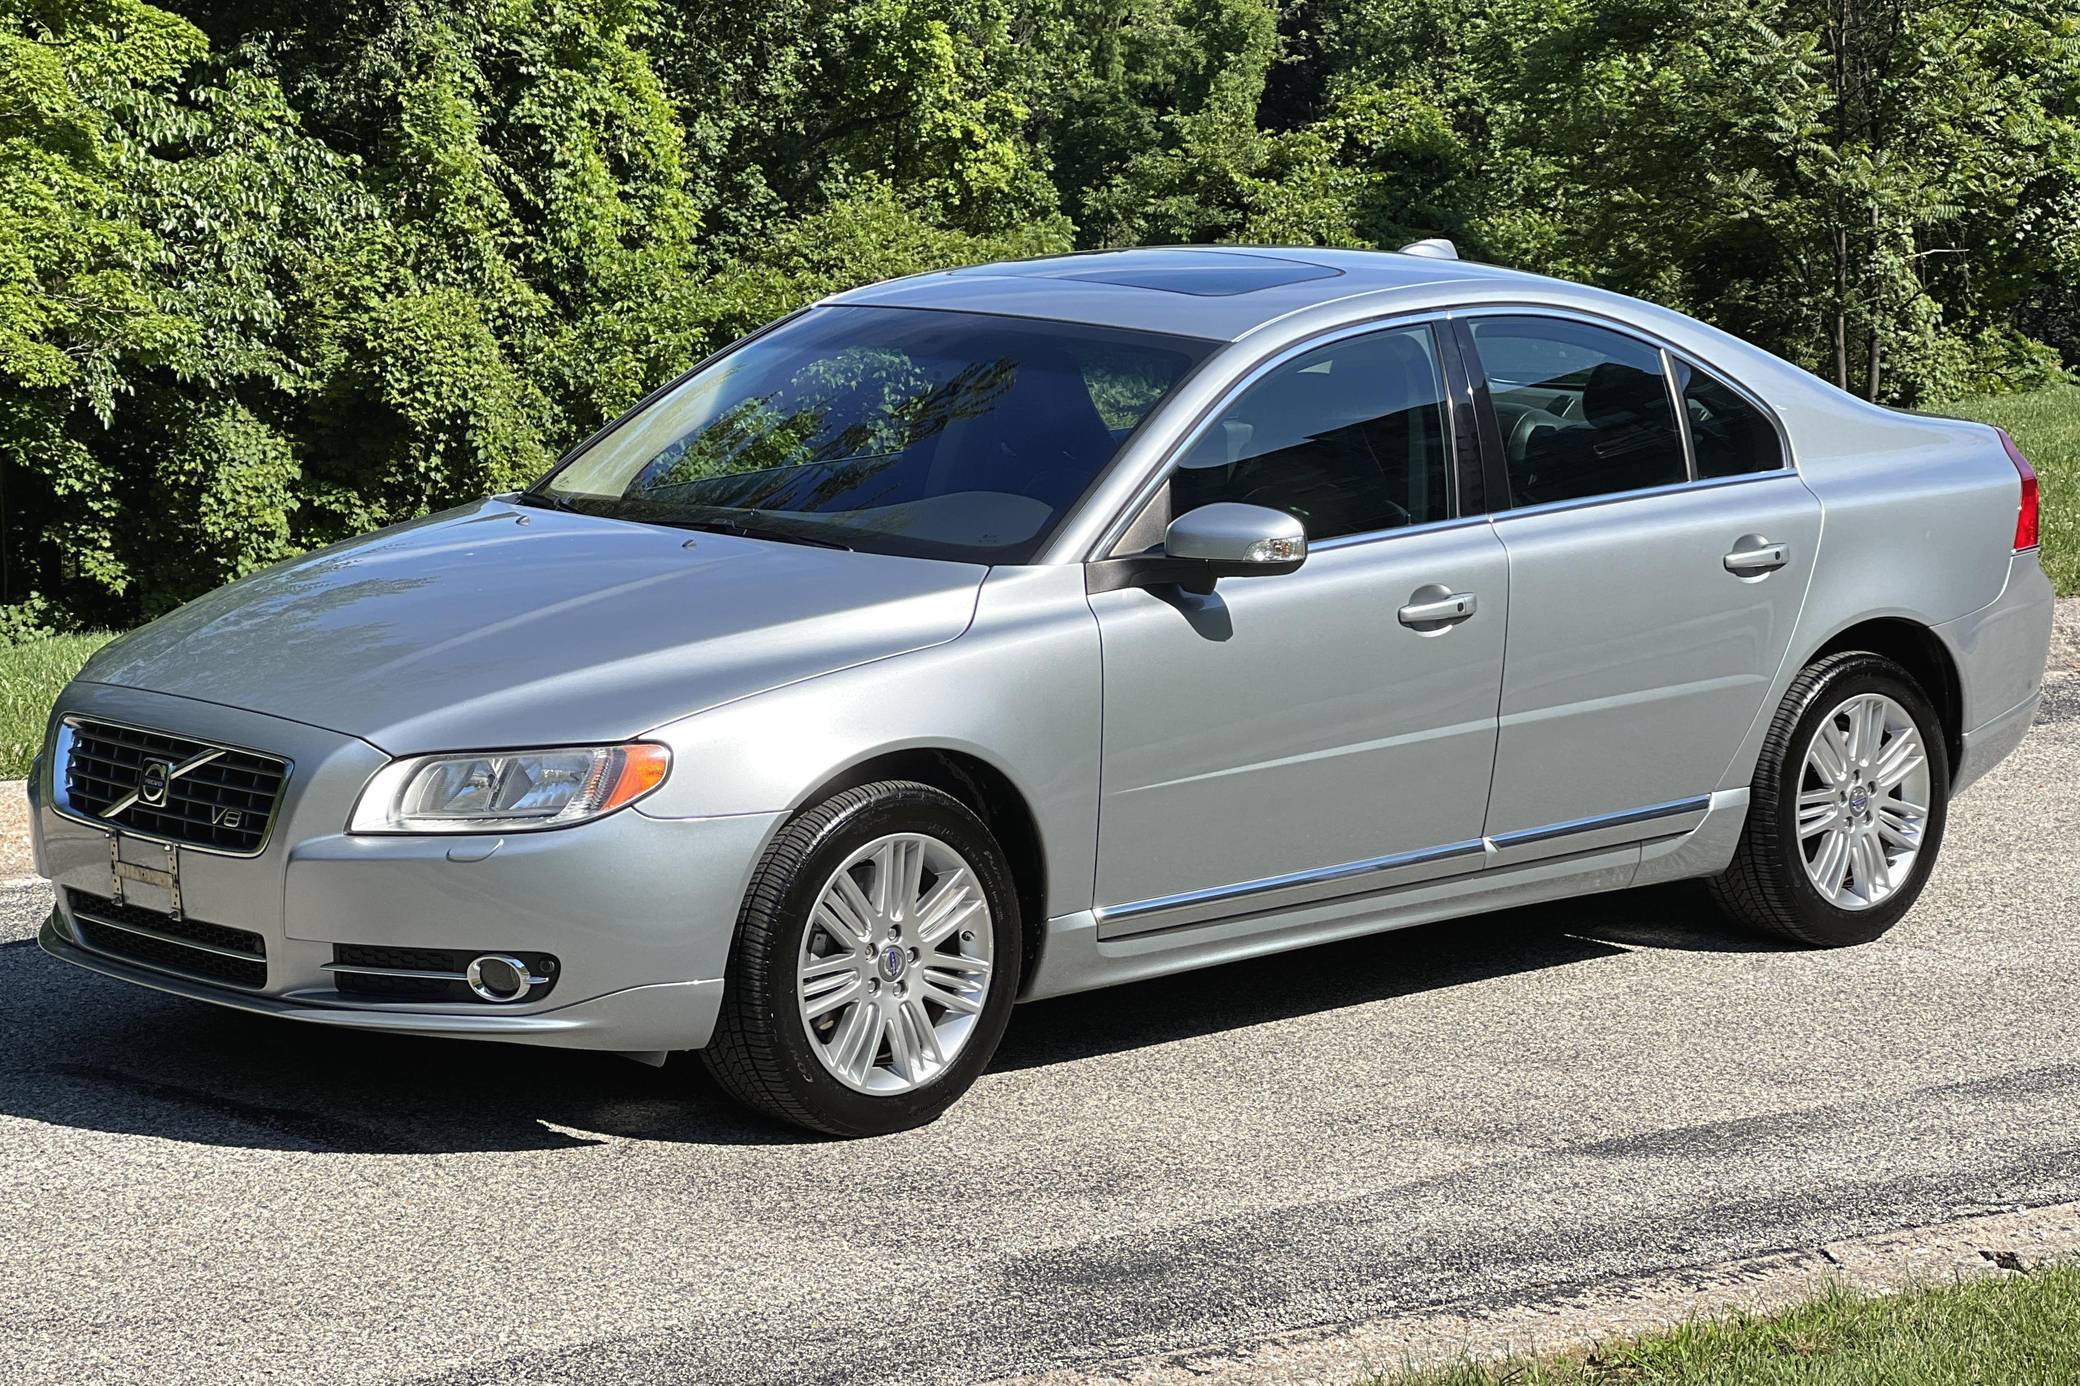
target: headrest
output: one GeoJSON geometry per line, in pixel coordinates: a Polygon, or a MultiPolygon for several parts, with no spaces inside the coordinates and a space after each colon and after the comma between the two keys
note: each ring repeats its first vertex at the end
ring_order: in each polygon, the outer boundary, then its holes
{"type": "Polygon", "coordinates": [[[1615,361],[1605,361],[1592,369],[1585,384],[1581,401],[1585,420],[1596,427],[1607,428],[1644,425],[1664,426],[1671,422],[1666,387],[1661,377],[1615,361]]]}

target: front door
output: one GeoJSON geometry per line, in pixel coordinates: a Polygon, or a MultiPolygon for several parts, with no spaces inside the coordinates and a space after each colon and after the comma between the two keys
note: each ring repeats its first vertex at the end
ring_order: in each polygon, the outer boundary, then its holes
{"type": "Polygon", "coordinates": [[[1097,895],[1104,938],[1363,893],[1480,866],[1508,602],[1505,553],[1484,518],[1455,519],[1450,410],[1433,330],[1424,324],[1342,338],[1277,364],[1235,398],[1184,452],[1167,485],[1170,514],[1222,500],[1284,508],[1307,524],[1312,554],[1295,574],[1223,581],[1210,597],[1170,588],[1094,592],[1104,660],[1103,753],[1097,895]]]}

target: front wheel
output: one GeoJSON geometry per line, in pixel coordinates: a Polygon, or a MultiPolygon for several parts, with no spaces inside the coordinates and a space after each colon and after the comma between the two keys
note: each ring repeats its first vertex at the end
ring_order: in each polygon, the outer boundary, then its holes
{"type": "Polygon", "coordinates": [[[1019,979],[1021,952],[1016,892],[1001,849],[984,824],[960,802],[924,784],[890,781],[845,790],[790,821],[762,861],[740,916],[718,1028],[702,1060],[724,1089],[754,1109],[822,1133],[845,1136],[881,1134],[924,1124],[939,1116],[983,1071],[1003,1034],[1019,979]]]}
{"type": "Polygon", "coordinates": [[[1945,829],[1950,771],[1941,724],[1921,687],[1897,663],[1874,654],[1850,651],[1817,661],[1794,680],[1766,738],[1751,791],[1749,816],[1731,866],[1710,884],[1714,900],[1733,920],[1810,946],[1831,947],[1871,942],[1892,927],[1915,902],[1934,865],[1945,829]]]}

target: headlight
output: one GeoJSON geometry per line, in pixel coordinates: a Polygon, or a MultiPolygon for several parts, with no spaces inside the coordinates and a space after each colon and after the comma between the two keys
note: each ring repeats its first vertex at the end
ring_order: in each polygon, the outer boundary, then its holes
{"type": "Polygon", "coordinates": [[[397,760],[382,768],[363,792],[348,827],[353,833],[465,833],[518,831],[562,827],[596,818],[634,802],[661,785],[670,767],[669,749],[649,742],[617,746],[431,755],[397,760]]]}

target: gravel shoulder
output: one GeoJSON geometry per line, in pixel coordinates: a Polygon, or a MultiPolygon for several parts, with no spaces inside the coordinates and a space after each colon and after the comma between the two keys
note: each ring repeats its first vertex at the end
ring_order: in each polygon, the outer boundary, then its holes
{"type": "Polygon", "coordinates": [[[29,817],[25,780],[0,780],[0,883],[16,882],[32,877],[33,867],[28,825],[29,817]]]}
{"type": "Polygon", "coordinates": [[[863,1143],[813,1143],[738,1114],[681,1064],[657,1072],[612,1058],[329,1033],[192,1005],[59,966],[31,942],[49,896],[0,872],[0,1293],[0,1381],[584,1382],[970,1380],[1044,1372],[1125,1376],[1282,1346],[1305,1334],[1356,1343],[1369,1324],[1456,1315],[1470,1322],[1631,1284],[1669,1284],[1758,1258],[2080,1199],[2080,782],[2080,607],[2068,602],[2046,702],[2029,741],[1957,805],[1941,869],[1915,912],[1879,945],[1818,955],[1724,932],[1688,888],[1631,892],[1465,920],[1019,1009],[998,1062],[971,1096],[930,1129],[863,1143]]]}

